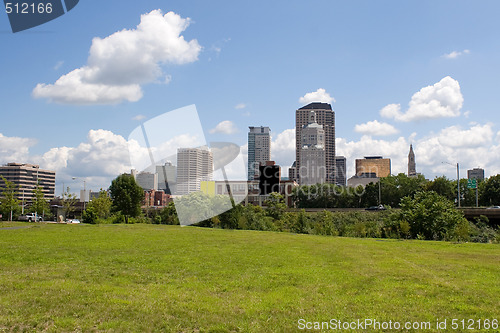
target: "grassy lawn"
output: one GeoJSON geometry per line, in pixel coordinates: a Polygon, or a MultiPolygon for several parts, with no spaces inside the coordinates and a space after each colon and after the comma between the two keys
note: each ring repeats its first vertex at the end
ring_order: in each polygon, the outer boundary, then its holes
{"type": "Polygon", "coordinates": [[[434,327],[436,320],[453,319],[500,319],[500,245],[341,238],[266,232],[238,231],[155,225],[66,225],[23,223],[0,223],[0,331],[89,331],[244,332],[283,332],[298,331],[298,319],[309,321],[328,321],[333,318],[345,321],[370,318],[380,321],[430,321],[434,327]]]}

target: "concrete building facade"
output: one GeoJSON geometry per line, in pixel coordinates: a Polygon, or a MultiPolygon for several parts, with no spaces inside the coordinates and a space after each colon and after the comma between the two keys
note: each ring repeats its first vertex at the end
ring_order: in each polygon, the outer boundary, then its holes
{"type": "Polygon", "coordinates": [[[145,172],[131,172],[134,177],[138,185],[143,188],[143,190],[147,191],[148,190],[158,190],[158,175],[157,173],[145,172]]]}
{"type": "Polygon", "coordinates": [[[249,127],[248,140],[248,180],[254,180],[258,175],[259,166],[265,164],[265,162],[271,160],[271,151],[270,128],[261,126],[259,127],[249,127]]]}
{"type": "Polygon", "coordinates": [[[475,168],[467,171],[468,179],[484,180],[485,176],[485,174],[484,169],[480,168],[475,168]]]}
{"type": "Polygon", "coordinates": [[[336,153],[335,142],[335,114],[330,104],[326,103],[311,103],[295,111],[296,113],[296,166],[298,179],[292,179],[301,181],[300,180],[301,165],[300,160],[302,133],[303,128],[308,125],[311,110],[315,112],[317,123],[322,126],[325,134],[324,142],[325,150],[326,178],[326,183],[335,183],[335,157],[336,153]]]}
{"type": "Polygon", "coordinates": [[[308,185],[321,184],[326,182],[327,171],[326,164],[325,133],[322,125],[318,124],[315,111],[309,111],[309,117],[308,124],[303,127],[301,131],[301,142],[299,160],[300,167],[298,168],[299,184],[301,185],[308,185]]]}
{"type": "Polygon", "coordinates": [[[364,174],[373,174],[377,177],[388,177],[391,173],[391,160],[387,158],[384,158],[380,156],[369,156],[362,159],[356,159],[355,164],[356,162],[356,176],[361,176],[364,174]]]}
{"type": "Polygon", "coordinates": [[[163,191],[168,194],[176,194],[176,184],[177,182],[176,177],[177,171],[177,167],[170,162],[168,162],[163,165],[156,166],[156,172],[158,176],[158,184],[157,189],[163,191]]]}
{"type": "MultiPolygon", "coordinates": [[[[0,167],[0,176],[3,176],[6,180],[14,183],[17,187],[18,195],[18,199],[26,204],[31,204],[34,197],[33,191],[37,186],[41,187],[45,199],[52,200],[55,196],[55,171],[41,169],[39,165],[19,163],[8,163],[8,164],[0,167]]],[[[2,179],[0,177],[0,192],[2,192],[5,185],[2,179]]]]}
{"type": "Polygon", "coordinates": [[[213,156],[208,147],[202,147],[200,148],[179,148],[177,152],[177,190],[176,194],[183,195],[198,191],[200,191],[200,181],[210,181],[213,177],[213,156]]]}
{"type": "Polygon", "coordinates": [[[346,186],[347,174],[347,165],[346,158],[343,156],[336,156],[335,161],[335,184],[339,186],[346,186]]]}

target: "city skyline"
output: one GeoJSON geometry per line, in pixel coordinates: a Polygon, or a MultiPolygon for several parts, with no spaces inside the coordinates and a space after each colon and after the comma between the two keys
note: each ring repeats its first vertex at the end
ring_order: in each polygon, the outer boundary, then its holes
{"type": "Polygon", "coordinates": [[[354,175],[354,160],[371,154],[391,158],[393,173],[406,172],[409,145],[413,142],[419,171],[431,180],[436,176],[456,177],[454,168],[444,162],[459,164],[463,171],[479,167],[486,170],[486,177],[500,172],[500,131],[496,108],[499,44],[494,42],[499,24],[494,16],[500,5],[492,0],[479,3],[458,3],[450,1],[409,3],[391,2],[383,6],[366,1],[359,4],[326,2],[275,2],[262,9],[263,2],[248,4],[227,3],[219,11],[202,2],[197,3],[150,1],[143,3],[126,3],[109,0],[97,9],[93,3],[83,2],[60,18],[26,32],[11,34],[6,14],[0,15],[0,26],[5,59],[1,64],[2,127],[0,131],[0,163],[32,163],[57,172],[56,194],[60,194],[63,182],[75,191],[86,188],[106,188],[117,174],[131,171],[126,138],[140,121],[186,105],[197,104],[207,141],[235,142],[246,156],[247,126],[262,125],[273,129],[271,159],[281,166],[285,176],[295,157],[294,111],[311,102],[330,103],[336,114],[336,154],[347,158],[347,177],[354,175]],[[125,28],[138,44],[120,44],[125,28]],[[302,26],[303,14],[315,12],[314,24],[302,26]],[[112,53],[113,48],[122,50],[126,45],[128,52],[112,53]],[[139,62],[143,55],[152,61],[139,62]],[[151,36],[165,36],[158,41],[151,36]]]}

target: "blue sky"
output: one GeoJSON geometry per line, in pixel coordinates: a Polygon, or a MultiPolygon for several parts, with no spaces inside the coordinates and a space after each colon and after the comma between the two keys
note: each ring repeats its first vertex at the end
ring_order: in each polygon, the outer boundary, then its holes
{"type": "Polygon", "coordinates": [[[224,1],[108,1],[81,0],[78,6],[58,19],[24,32],[12,34],[6,13],[0,14],[0,37],[2,47],[0,89],[2,120],[0,130],[0,162],[34,162],[58,172],[58,183],[76,177],[86,180],[93,187],[107,187],[110,180],[130,166],[126,142],[129,135],[141,122],[177,108],[195,104],[208,141],[232,141],[242,146],[246,144],[248,126],[270,126],[273,134],[272,156],[280,164],[288,168],[294,157],[294,111],[301,106],[300,98],[322,89],[315,97],[330,100],[336,113],[337,151],[348,158],[348,173],[352,175],[355,159],[368,155],[383,155],[392,158],[393,173],[405,172],[409,144],[414,143],[418,171],[430,179],[443,174],[455,178],[454,168],[440,162],[461,163],[463,176],[468,168],[484,166],[487,175],[500,173],[500,131],[497,113],[499,90],[500,22],[497,18],[500,7],[499,1],[260,1],[246,2],[224,1]],[[72,84],[62,89],[53,86],[58,79],[76,70],[94,66],[101,71],[92,77],[92,82],[121,91],[125,82],[134,87],[134,101],[101,95],[97,99],[87,100],[86,90],[72,84]],[[106,45],[102,54],[91,48],[94,38],[104,39],[125,29],[135,32],[143,14],[148,17],[153,10],[162,10],[144,33],[130,38],[143,39],[138,45],[152,46],[154,50],[143,49],[125,56],[119,52],[109,55],[110,47],[130,43],[127,36],[120,34],[106,45]],[[155,26],[169,12],[178,21],[165,28],[155,26]],[[168,27],[179,29],[178,34],[169,32],[168,27]],[[158,56],[163,49],[168,49],[168,55],[158,56]],[[151,63],[143,59],[144,55],[152,57],[151,63]],[[136,66],[142,58],[145,66],[136,66]],[[36,90],[37,85],[47,88],[36,90]]]}

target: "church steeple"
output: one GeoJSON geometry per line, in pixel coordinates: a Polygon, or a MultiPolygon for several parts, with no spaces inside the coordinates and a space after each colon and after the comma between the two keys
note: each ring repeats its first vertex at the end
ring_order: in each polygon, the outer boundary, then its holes
{"type": "Polygon", "coordinates": [[[413,149],[412,144],[410,144],[410,150],[408,156],[408,176],[411,177],[415,176],[417,175],[416,170],[415,155],[413,149]]]}

